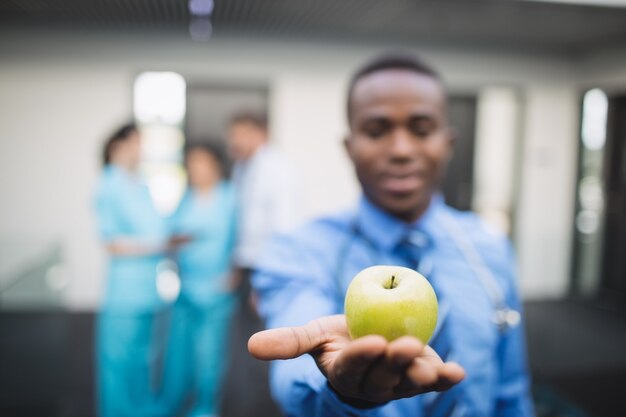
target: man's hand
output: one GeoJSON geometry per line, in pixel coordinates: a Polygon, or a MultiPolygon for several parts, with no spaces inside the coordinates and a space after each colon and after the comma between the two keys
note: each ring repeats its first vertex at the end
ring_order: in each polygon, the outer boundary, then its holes
{"type": "Polygon", "coordinates": [[[253,335],[248,342],[248,349],[253,356],[262,360],[291,359],[307,353],[313,357],[322,373],[326,376],[332,388],[343,397],[377,403],[382,403],[396,399],[410,397],[430,391],[443,391],[460,382],[464,377],[464,370],[460,365],[450,362],[444,364],[432,348],[425,346],[416,338],[407,336],[388,342],[381,336],[370,335],[354,340],[350,339],[344,315],[322,317],[300,327],[291,327],[266,330],[253,335]]]}

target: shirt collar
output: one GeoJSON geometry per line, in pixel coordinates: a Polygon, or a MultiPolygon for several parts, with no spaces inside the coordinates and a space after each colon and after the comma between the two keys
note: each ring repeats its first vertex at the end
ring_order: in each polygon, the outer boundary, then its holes
{"type": "Polygon", "coordinates": [[[364,237],[377,247],[384,251],[390,251],[406,238],[407,234],[412,231],[418,230],[432,237],[434,234],[434,220],[435,212],[441,208],[444,204],[442,196],[438,194],[432,198],[428,208],[424,214],[416,221],[412,223],[407,223],[386,212],[376,205],[363,195],[360,200],[359,209],[357,217],[357,226],[364,237]]]}
{"type": "Polygon", "coordinates": [[[243,160],[236,163],[233,169],[233,175],[232,175],[234,183],[241,184],[248,175],[249,172],[254,170],[257,165],[264,159],[269,151],[269,146],[267,143],[262,145],[247,159],[243,160]]]}
{"type": "Polygon", "coordinates": [[[264,158],[268,154],[269,150],[270,149],[268,144],[264,143],[259,146],[256,150],[247,160],[243,162],[243,164],[248,165],[253,165],[264,158]]]}

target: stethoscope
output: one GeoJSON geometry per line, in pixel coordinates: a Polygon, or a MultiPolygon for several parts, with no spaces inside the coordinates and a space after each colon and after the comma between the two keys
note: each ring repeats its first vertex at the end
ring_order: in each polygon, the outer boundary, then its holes
{"type": "MultiPolygon", "coordinates": [[[[488,296],[494,308],[492,320],[498,330],[503,333],[518,326],[521,320],[521,313],[507,305],[503,290],[475,247],[467,237],[454,217],[445,214],[445,221],[437,222],[442,226],[461,252],[480,282],[488,296]]],[[[340,251],[339,262],[335,272],[335,281],[340,288],[345,267],[346,259],[352,245],[358,237],[366,243],[372,259],[380,258],[380,254],[374,243],[361,232],[356,218],[351,224],[351,234],[340,251]]],[[[427,276],[432,269],[432,263],[420,267],[420,272],[427,276]]]]}

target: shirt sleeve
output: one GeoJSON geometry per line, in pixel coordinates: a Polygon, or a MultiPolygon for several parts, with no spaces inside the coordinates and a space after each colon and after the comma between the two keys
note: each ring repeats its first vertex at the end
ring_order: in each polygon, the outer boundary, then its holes
{"type": "MultiPolygon", "coordinates": [[[[535,416],[530,394],[524,325],[522,320],[518,325],[502,335],[498,347],[497,355],[500,374],[500,382],[497,387],[496,410],[495,415],[501,417],[515,416],[528,417],[535,416]]],[[[514,269],[515,261],[512,248],[507,241],[507,253],[509,269],[509,281],[507,297],[507,306],[523,314],[521,301],[515,283],[515,274],[514,269]]]]}
{"type": "MultiPolygon", "coordinates": [[[[301,326],[320,316],[335,314],[339,311],[336,293],[328,270],[322,266],[323,255],[310,251],[290,238],[278,237],[267,248],[266,255],[253,279],[253,284],[259,295],[261,315],[265,318],[267,327],[301,326]]],[[[310,417],[379,416],[380,407],[366,410],[356,408],[344,403],[328,385],[327,381],[310,356],[306,355],[295,359],[282,361],[274,361],[271,366],[270,383],[274,398],[280,405],[287,416],[310,417]]]]}

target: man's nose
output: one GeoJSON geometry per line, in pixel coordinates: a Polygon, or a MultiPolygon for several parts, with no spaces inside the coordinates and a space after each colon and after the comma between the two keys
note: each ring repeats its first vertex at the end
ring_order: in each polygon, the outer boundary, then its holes
{"type": "Polygon", "coordinates": [[[418,143],[412,135],[405,128],[396,128],[392,134],[391,137],[389,152],[392,158],[405,159],[414,157],[417,150],[418,143]]]}

